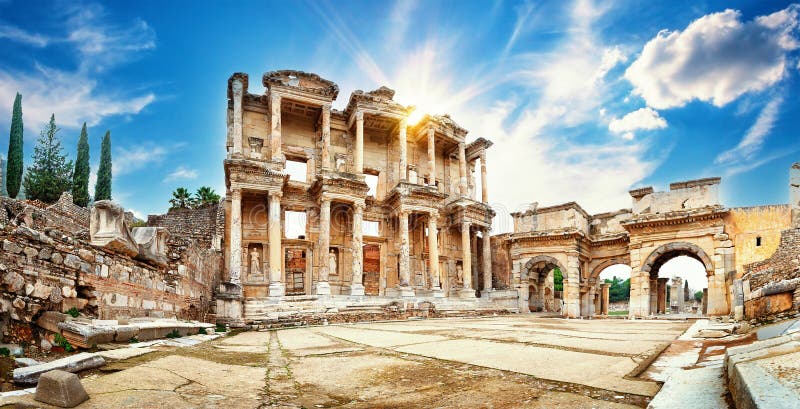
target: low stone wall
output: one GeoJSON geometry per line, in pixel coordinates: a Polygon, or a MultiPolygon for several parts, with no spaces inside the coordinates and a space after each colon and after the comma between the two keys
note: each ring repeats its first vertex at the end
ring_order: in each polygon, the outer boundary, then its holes
{"type": "Polygon", "coordinates": [[[742,280],[742,289],[741,294],[744,306],[744,315],[749,319],[760,318],[787,311],[800,310],[800,229],[796,228],[782,231],[780,243],[774,254],[768,259],[744,266],[746,273],[742,280]]]}
{"type": "Polygon", "coordinates": [[[0,223],[0,317],[3,321],[0,325],[7,329],[34,323],[44,311],[66,312],[75,307],[82,315],[103,319],[121,319],[139,317],[173,317],[210,321],[214,320],[211,304],[214,288],[217,284],[222,264],[221,253],[203,245],[198,245],[196,240],[173,236],[167,247],[167,264],[159,266],[152,262],[138,260],[109,249],[92,246],[88,241],[88,209],[74,210],[71,203],[58,203],[44,208],[33,203],[4,198],[0,210],[4,217],[0,223]],[[71,220],[72,226],[51,227],[59,219],[71,220]],[[72,233],[76,226],[80,228],[81,233],[72,233]]]}

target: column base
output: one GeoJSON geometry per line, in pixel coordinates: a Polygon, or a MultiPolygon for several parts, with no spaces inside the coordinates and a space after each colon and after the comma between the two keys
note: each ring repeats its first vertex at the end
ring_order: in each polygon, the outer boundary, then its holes
{"type": "Polygon", "coordinates": [[[439,288],[433,288],[432,291],[432,296],[435,298],[444,298],[445,296],[443,289],[439,288]]]}
{"type": "Polygon", "coordinates": [[[331,291],[330,286],[328,282],[319,282],[316,284],[315,293],[317,295],[330,295],[331,291]]]}
{"type": "Polygon", "coordinates": [[[349,288],[349,295],[354,296],[365,296],[365,287],[361,284],[352,284],[349,288]]]}
{"type": "Polygon", "coordinates": [[[285,294],[285,285],[281,282],[274,282],[269,285],[269,297],[283,297],[285,294]]]}
{"type": "Polygon", "coordinates": [[[409,286],[401,286],[399,287],[398,287],[400,294],[401,297],[413,297],[415,296],[415,292],[413,288],[409,286]]]}
{"type": "Polygon", "coordinates": [[[480,294],[481,294],[481,298],[488,299],[492,298],[491,297],[491,294],[495,291],[493,290],[482,290],[480,294]]]}
{"type": "Polygon", "coordinates": [[[462,288],[456,291],[458,299],[459,298],[472,299],[476,298],[475,292],[476,291],[472,289],[462,288]]]}

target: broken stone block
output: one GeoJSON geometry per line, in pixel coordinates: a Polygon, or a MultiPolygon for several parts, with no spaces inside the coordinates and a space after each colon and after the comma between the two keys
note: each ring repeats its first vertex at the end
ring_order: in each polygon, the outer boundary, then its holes
{"type": "Polygon", "coordinates": [[[17,254],[21,252],[22,252],[22,248],[18,245],[15,243],[8,240],[4,240],[3,243],[3,250],[12,253],[17,254]]]}
{"type": "Polygon", "coordinates": [[[42,363],[34,359],[25,357],[20,357],[15,359],[17,366],[22,367],[27,367],[41,364],[42,363]]]}
{"type": "Polygon", "coordinates": [[[165,228],[161,227],[138,227],[132,229],[132,235],[134,240],[137,244],[139,253],[138,258],[148,261],[151,261],[160,266],[166,266],[168,261],[167,256],[167,241],[169,234],[165,228]]]}
{"type": "Polygon", "coordinates": [[[99,344],[113,342],[115,334],[115,331],[113,327],[92,326],[79,323],[75,321],[66,321],[57,325],[61,330],[62,334],[73,346],[81,348],[90,348],[99,344]]]}
{"type": "Polygon", "coordinates": [[[115,342],[126,342],[133,338],[138,336],[139,330],[138,326],[128,325],[123,325],[116,327],[115,342]]]}
{"type": "Polygon", "coordinates": [[[42,374],[39,380],[34,397],[35,401],[66,408],[72,408],[89,399],[89,397],[82,385],[78,376],[73,373],[59,370],[52,370],[52,371],[42,374]]]}
{"type": "Polygon", "coordinates": [[[34,366],[14,369],[13,379],[14,383],[21,384],[34,384],[38,382],[40,376],[45,373],[54,370],[60,370],[70,372],[76,372],[87,369],[99,367],[105,364],[104,359],[96,354],[84,352],[49,362],[34,366]]]}
{"type": "Polygon", "coordinates": [[[55,333],[60,333],[60,329],[57,325],[67,320],[67,315],[56,311],[44,311],[41,315],[36,321],[36,325],[42,328],[55,333]]]}
{"type": "Polygon", "coordinates": [[[138,247],[132,237],[128,228],[124,215],[124,211],[120,206],[109,200],[102,200],[95,203],[91,210],[90,227],[90,236],[92,245],[101,247],[133,257],[138,254],[138,247]]]}

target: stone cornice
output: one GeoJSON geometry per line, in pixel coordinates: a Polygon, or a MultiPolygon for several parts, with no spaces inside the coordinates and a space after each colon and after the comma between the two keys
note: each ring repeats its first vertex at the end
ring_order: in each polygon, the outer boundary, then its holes
{"type": "Polygon", "coordinates": [[[262,83],[266,88],[271,90],[274,87],[298,90],[304,93],[312,94],[324,97],[331,100],[336,100],[339,90],[338,85],[331,81],[323,78],[316,74],[293,70],[278,70],[264,73],[262,79],[262,83]],[[303,80],[313,82],[319,83],[322,87],[310,87],[302,85],[303,80]],[[300,82],[295,85],[291,85],[284,77],[295,76],[300,82]]]}
{"type": "Polygon", "coordinates": [[[642,216],[620,223],[627,230],[636,229],[646,227],[653,227],[691,223],[701,221],[717,219],[721,219],[729,213],[729,209],[723,208],[720,205],[699,210],[696,209],[687,211],[670,212],[668,213],[642,216]]]}

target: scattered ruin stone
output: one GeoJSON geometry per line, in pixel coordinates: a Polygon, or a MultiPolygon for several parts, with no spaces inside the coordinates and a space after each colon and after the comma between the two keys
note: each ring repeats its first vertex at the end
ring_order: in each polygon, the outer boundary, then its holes
{"type": "Polygon", "coordinates": [[[91,212],[91,221],[90,226],[91,241],[93,245],[107,248],[120,253],[130,256],[134,256],[138,254],[138,247],[131,236],[127,221],[124,216],[124,210],[114,202],[107,200],[103,200],[94,203],[91,212]]]}
{"type": "Polygon", "coordinates": [[[137,227],[132,230],[132,237],[138,246],[139,252],[138,257],[142,259],[151,261],[161,266],[166,266],[168,262],[166,254],[167,252],[167,241],[169,234],[165,228],[159,227],[137,227]]]}
{"type": "Polygon", "coordinates": [[[44,373],[54,370],[60,370],[74,373],[82,370],[94,368],[102,366],[105,362],[103,358],[95,354],[84,352],[34,366],[14,369],[13,379],[14,383],[25,385],[36,384],[40,376],[44,373]]]}
{"type": "Polygon", "coordinates": [[[41,364],[42,363],[34,359],[25,357],[20,357],[15,359],[17,366],[22,367],[27,367],[41,364]]]}
{"type": "Polygon", "coordinates": [[[76,374],[60,370],[52,370],[41,375],[35,393],[35,400],[40,402],[65,408],[72,408],[89,399],[89,397],[82,385],[80,380],[76,374]]]}

